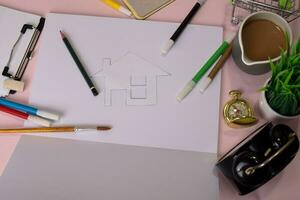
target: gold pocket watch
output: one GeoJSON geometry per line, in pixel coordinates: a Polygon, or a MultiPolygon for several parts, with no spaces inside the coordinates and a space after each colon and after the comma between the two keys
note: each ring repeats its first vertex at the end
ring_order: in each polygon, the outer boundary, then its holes
{"type": "Polygon", "coordinates": [[[229,91],[229,95],[233,98],[225,104],[223,112],[224,118],[227,124],[232,127],[247,125],[254,124],[257,120],[253,115],[253,111],[251,107],[248,102],[244,99],[240,98],[241,96],[241,92],[237,90],[229,91]]]}

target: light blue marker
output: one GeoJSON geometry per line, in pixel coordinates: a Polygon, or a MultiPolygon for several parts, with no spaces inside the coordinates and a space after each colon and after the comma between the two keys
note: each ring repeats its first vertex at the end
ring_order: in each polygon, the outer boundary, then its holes
{"type": "Polygon", "coordinates": [[[28,114],[33,115],[37,115],[48,119],[57,120],[59,119],[59,115],[45,111],[41,110],[39,110],[36,108],[26,105],[22,104],[7,100],[8,99],[0,98],[0,105],[1,105],[17,110],[28,113],[28,114]]]}

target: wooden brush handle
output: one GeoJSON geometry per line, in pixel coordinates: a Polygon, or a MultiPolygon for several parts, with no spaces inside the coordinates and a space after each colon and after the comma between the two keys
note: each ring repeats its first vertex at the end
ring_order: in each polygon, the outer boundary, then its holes
{"type": "Polygon", "coordinates": [[[56,132],[73,132],[75,131],[75,127],[42,127],[40,128],[29,128],[11,129],[0,129],[0,133],[32,133],[39,133],[56,132]]]}

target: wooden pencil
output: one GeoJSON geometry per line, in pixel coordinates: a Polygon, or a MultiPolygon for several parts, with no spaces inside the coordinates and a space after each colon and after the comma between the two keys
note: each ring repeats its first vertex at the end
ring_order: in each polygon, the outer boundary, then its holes
{"type": "Polygon", "coordinates": [[[89,88],[92,92],[94,96],[97,96],[99,94],[92,81],[82,64],[79,58],[75,52],[75,51],[72,46],[65,34],[61,31],[60,30],[60,34],[63,41],[68,50],[77,66],[79,70],[87,84],[89,88]]]}

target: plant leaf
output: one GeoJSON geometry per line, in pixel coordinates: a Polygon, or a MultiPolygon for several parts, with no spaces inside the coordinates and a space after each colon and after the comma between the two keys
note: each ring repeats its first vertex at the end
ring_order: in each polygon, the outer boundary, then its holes
{"type": "Polygon", "coordinates": [[[291,65],[294,66],[299,64],[300,60],[300,56],[296,55],[295,54],[296,57],[292,60],[291,61],[291,65]]]}
{"type": "Polygon", "coordinates": [[[272,75],[270,80],[268,84],[260,90],[265,92],[266,97],[269,104],[273,109],[281,114],[286,115],[294,115],[300,113],[300,37],[296,43],[291,49],[289,42],[289,37],[286,32],[286,43],[287,47],[286,51],[281,50],[281,57],[279,61],[275,62],[270,61],[270,67],[272,71],[272,75]]]}
{"type": "Polygon", "coordinates": [[[295,81],[295,84],[298,85],[300,84],[300,77],[299,75],[295,81]]]}
{"type": "Polygon", "coordinates": [[[293,54],[300,54],[300,37],[295,45],[294,44],[293,50],[293,54]]]}
{"type": "Polygon", "coordinates": [[[296,94],[298,101],[298,109],[299,111],[300,103],[300,91],[296,92],[296,94]]]}
{"type": "Polygon", "coordinates": [[[270,66],[272,73],[272,77],[276,77],[277,73],[277,67],[274,63],[274,62],[271,61],[271,58],[270,61],[270,66]]]}
{"type": "Polygon", "coordinates": [[[294,70],[292,69],[287,76],[284,81],[284,84],[288,84],[294,72],[294,70]]]}
{"type": "Polygon", "coordinates": [[[283,115],[293,115],[297,114],[298,106],[297,99],[295,95],[293,94],[288,94],[281,93],[277,94],[272,96],[274,96],[269,102],[270,106],[276,111],[283,115]]]}
{"type": "Polygon", "coordinates": [[[285,32],[285,36],[286,48],[287,54],[285,55],[289,56],[290,54],[290,38],[287,32],[285,32]]]}
{"type": "Polygon", "coordinates": [[[284,9],[285,9],[289,10],[293,8],[294,4],[292,0],[279,0],[278,3],[279,8],[284,9]]]}

